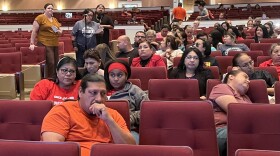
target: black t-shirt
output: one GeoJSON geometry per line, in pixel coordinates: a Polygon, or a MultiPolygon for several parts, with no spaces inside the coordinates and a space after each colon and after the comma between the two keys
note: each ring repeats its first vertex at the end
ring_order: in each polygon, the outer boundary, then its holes
{"type": "MultiPolygon", "coordinates": [[[[112,20],[109,16],[105,15],[100,16],[102,17],[94,16],[93,21],[94,21],[101,24],[102,25],[110,25],[114,27],[113,21],[112,20]]],[[[102,35],[97,35],[96,40],[97,38],[97,44],[103,43],[107,43],[105,44],[109,45],[109,30],[108,28],[104,28],[104,34],[102,35]]]]}

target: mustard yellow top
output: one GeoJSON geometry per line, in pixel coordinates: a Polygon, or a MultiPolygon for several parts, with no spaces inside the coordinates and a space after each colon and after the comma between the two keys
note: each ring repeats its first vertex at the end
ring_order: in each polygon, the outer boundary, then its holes
{"type": "Polygon", "coordinates": [[[48,46],[58,46],[58,40],[59,34],[56,32],[54,32],[53,28],[51,28],[55,26],[58,30],[61,25],[57,20],[56,18],[52,17],[52,22],[48,19],[46,15],[43,14],[39,15],[34,19],[36,20],[39,25],[39,29],[37,37],[37,40],[43,44],[43,45],[48,46]]]}

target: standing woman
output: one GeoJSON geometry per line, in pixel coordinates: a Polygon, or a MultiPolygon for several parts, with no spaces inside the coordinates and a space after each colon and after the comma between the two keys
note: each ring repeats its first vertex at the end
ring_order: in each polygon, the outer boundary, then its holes
{"type": "Polygon", "coordinates": [[[83,67],[85,62],[85,61],[83,58],[84,52],[89,49],[93,48],[97,45],[96,40],[96,34],[98,34],[102,32],[102,29],[99,29],[100,25],[100,24],[93,21],[92,20],[94,14],[93,10],[90,9],[86,9],[83,11],[83,15],[86,16],[81,20],[77,21],[74,26],[72,32],[72,42],[76,55],[78,66],[79,67],[83,67]]]}
{"type": "Polygon", "coordinates": [[[107,43],[105,44],[109,45],[109,29],[113,29],[114,28],[114,24],[112,20],[109,16],[105,15],[105,6],[103,4],[99,4],[98,6],[97,4],[96,10],[96,14],[93,18],[94,21],[98,23],[100,23],[101,27],[104,28],[104,34],[102,35],[97,35],[97,44],[103,43],[107,43]]]}
{"type": "Polygon", "coordinates": [[[58,50],[58,40],[59,34],[63,33],[60,29],[61,24],[57,21],[57,19],[53,17],[53,4],[49,3],[48,3],[44,5],[44,14],[38,15],[35,19],[33,23],[32,33],[31,36],[30,43],[30,47],[29,47],[33,52],[35,45],[35,37],[37,40],[37,46],[44,46],[46,49],[46,59],[45,74],[44,72],[46,78],[52,77],[55,73],[56,65],[58,61],[59,57],[58,50]]]}

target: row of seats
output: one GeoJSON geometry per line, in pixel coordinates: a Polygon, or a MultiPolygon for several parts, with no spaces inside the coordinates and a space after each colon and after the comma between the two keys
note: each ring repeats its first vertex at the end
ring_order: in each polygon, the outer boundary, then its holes
{"type": "MultiPolygon", "coordinates": [[[[218,151],[215,126],[214,121],[213,108],[208,102],[202,101],[143,101],[141,106],[140,135],[140,145],[153,145],[176,146],[189,146],[193,151],[194,155],[199,156],[209,155],[210,156],[218,156],[218,151]]],[[[230,104],[228,110],[228,156],[234,156],[237,149],[280,150],[280,105],[264,104],[230,104]]],[[[50,101],[14,101],[4,100],[0,102],[0,117],[1,121],[0,126],[0,139],[37,141],[40,140],[40,129],[43,118],[53,105],[50,101]]],[[[122,116],[127,116],[129,121],[129,114],[128,103],[124,101],[122,106],[120,103],[115,109],[120,112],[122,116]],[[126,112],[126,114],[121,113],[126,112]]],[[[110,101],[113,105],[114,101],[110,101]]],[[[0,150],[3,150],[2,145],[0,150]]],[[[141,146],[134,146],[136,148],[141,146]]]]}

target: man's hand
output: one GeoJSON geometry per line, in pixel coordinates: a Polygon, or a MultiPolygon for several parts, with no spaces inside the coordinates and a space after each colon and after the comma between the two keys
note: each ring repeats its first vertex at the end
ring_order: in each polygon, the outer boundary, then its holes
{"type": "Polygon", "coordinates": [[[89,107],[90,113],[91,111],[93,115],[94,114],[98,117],[105,121],[110,120],[108,119],[112,119],[111,115],[108,113],[107,108],[104,104],[95,103],[93,104],[89,107]]]}
{"type": "Polygon", "coordinates": [[[29,48],[32,52],[34,50],[36,46],[33,44],[32,43],[29,47],[29,48]]]}

